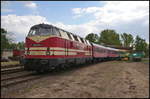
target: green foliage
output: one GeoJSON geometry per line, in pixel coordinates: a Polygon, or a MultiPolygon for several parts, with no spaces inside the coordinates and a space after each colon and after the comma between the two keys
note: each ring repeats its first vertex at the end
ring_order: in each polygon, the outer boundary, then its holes
{"type": "Polygon", "coordinates": [[[99,38],[97,34],[92,33],[88,34],[85,38],[86,39],[90,41],[90,42],[97,43],[99,38]]]}
{"type": "Polygon", "coordinates": [[[149,53],[147,51],[149,50],[148,45],[145,40],[141,38],[137,35],[135,41],[135,51],[140,51],[146,53],[144,54],[149,53]]]}
{"type": "Polygon", "coordinates": [[[24,42],[18,42],[17,47],[20,49],[24,49],[24,42]]]}
{"type": "Polygon", "coordinates": [[[5,29],[1,28],[1,53],[3,49],[7,49],[9,46],[9,40],[6,35],[7,35],[7,31],[5,29]]]}
{"type": "Polygon", "coordinates": [[[119,33],[118,35],[115,30],[111,30],[108,29],[104,30],[100,33],[100,35],[99,42],[97,43],[105,45],[110,45],[121,46],[121,42],[119,37],[119,33]]]}
{"type": "Polygon", "coordinates": [[[124,33],[121,35],[122,41],[123,48],[124,47],[128,47],[133,46],[133,44],[134,40],[132,35],[131,34],[124,33]]]}
{"type": "Polygon", "coordinates": [[[9,49],[24,49],[24,42],[20,42],[16,43],[12,43],[9,45],[9,49]]]}
{"type": "Polygon", "coordinates": [[[24,42],[12,43],[12,39],[7,37],[8,33],[5,29],[1,28],[1,54],[3,50],[6,49],[24,49],[24,42]]]}

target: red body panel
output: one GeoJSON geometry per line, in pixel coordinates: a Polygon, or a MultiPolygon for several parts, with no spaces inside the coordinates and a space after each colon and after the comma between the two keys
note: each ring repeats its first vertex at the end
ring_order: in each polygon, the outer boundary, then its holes
{"type": "MultiPolygon", "coordinates": [[[[51,47],[55,47],[63,48],[67,49],[65,51],[66,54],[64,55],[25,55],[25,58],[72,58],[70,57],[74,58],[81,57],[79,58],[84,57],[92,57],[92,54],[90,55],[85,55],[85,52],[72,51],[68,51],[68,49],[80,50],[85,51],[90,51],[88,52],[92,53],[92,48],[93,47],[86,44],[74,41],[68,40],[58,37],[51,37],[49,38],[44,40],[40,42],[36,42],[28,38],[26,38],[26,46],[25,44],[26,48],[34,47],[31,45],[36,44],[40,44],[42,45],[37,47],[50,47],[50,48],[51,49],[51,47]],[[68,52],[75,52],[78,54],[76,55],[69,55],[66,53],[70,53],[68,52]]],[[[57,50],[57,51],[61,52],[64,52],[64,50],[57,50]]],[[[43,50],[33,50],[36,51],[45,51],[43,50]]],[[[51,51],[55,51],[55,50],[49,50],[51,51]]],[[[31,49],[30,51],[32,51],[31,49]]]]}

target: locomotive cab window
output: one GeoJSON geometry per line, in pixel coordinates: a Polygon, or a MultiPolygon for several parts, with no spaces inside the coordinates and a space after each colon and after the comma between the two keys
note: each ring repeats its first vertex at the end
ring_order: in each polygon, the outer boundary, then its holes
{"type": "Polygon", "coordinates": [[[28,35],[29,36],[33,36],[38,35],[42,36],[43,35],[53,35],[60,36],[60,34],[58,30],[59,29],[57,29],[53,27],[32,27],[29,32],[28,35]]]}

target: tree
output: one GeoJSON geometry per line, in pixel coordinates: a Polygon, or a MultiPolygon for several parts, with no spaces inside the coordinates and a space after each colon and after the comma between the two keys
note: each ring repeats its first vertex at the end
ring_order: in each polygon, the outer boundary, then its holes
{"type": "Polygon", "coordinates": [[[145,53],[145,57],[149,57],[149,44],[147,44],[147,47],[145,53]]]}
{"type": "Polygon", "coordinates": [[[7,49],[9,46],[9,39],[7,37],[7,31],[5,29],[1,28],[1,53],[2,51],[2,50],[7,49]]]}
{"type": "Polygon", "coordinates": [[[92,33],[88,34],[85,38],[86,39],[90,41],[90,42],[97,43],[99,38],[97,34],[92,33]]]}
{"type": "Polygon", "coordinates": [[[137,35],[135,41],[134,46],[135,44],[135,50],[138,51],[144,52],[147,53],[148,47],[148,45],[145,40],[141,38],[137,35]]]}
{"type": "Polygon", "coordinates": [[[133,46],[133,44],[134,40],[132,35],[130,34],[124,33],[121,35],[122,43],[123,47],[129,47],[133,46]]]}
{"type": "Polygon", "coordinates": [[[15,43],[10,43],[8,48],[11,49],[17,49],[17,44],[15,43]]]}
{"type": "Polygon", "coordinates": [[[119,37],[119,33],[118,35],[115,30],[105,29],[107,30],[103,30],[100,34],[99,43],[98,41],[99,44],[108,45],[121,46],[121,41],[119,37]]]}
{"type": "Polygon", "coordinates": [[[18,42],[17,47],[20,49],[24,49],[24,42],[22,41],[23,42],[18,42]]]}

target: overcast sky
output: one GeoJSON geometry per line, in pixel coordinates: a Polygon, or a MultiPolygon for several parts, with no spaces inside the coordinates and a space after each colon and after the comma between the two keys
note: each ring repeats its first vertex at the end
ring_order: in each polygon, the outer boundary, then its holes
{"type": "Polygon", "coordinates": [[[41,23],[48,23],[66,30],[79,35],[82,37],[84,37],[88,34],[92,32],[93,33],[99,34],[102,30],[107,29],[112,29],[116,30],[117,33],[124,33],[124,32],[132,34],[134,37],[138,35],[145,39],[148,43],[149,41],[149,1],[32,1],[3,1],[1,4],[1,27],[5,29],[9,32],[12,33],[12,37],[16,42],[20,41],[24,41],[27,34],[31,26],[41,23]]]}

